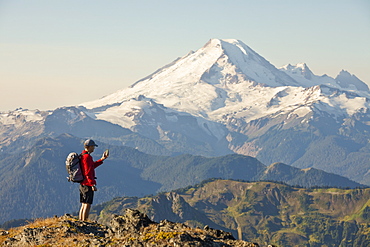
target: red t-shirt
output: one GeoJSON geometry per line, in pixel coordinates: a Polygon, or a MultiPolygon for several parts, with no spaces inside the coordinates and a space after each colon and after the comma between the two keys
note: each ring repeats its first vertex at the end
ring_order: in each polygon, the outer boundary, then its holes
{"type": "Polygon", "coordinates": [[[95,176],[95,169],[103,163],[103,162],[100,158],[99,160],[94,162],[92,157],[85,149],[81,154],[81,158],[80,162],[82,171],[84,178],[83,182],[81,182],[82,185],[91,186],[92,186],[96,185],[95,176]]]}

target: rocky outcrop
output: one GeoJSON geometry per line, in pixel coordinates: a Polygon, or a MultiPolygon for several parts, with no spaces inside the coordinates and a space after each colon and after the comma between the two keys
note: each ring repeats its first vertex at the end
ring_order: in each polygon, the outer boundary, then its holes
{"type": "Polygon", "coordinates": [[[230,233],[210,228],[206,225],[203,229],[197,228],[191,228],[184,224],[171,222],[167,220],[163,220],[159,223],[149,220],[148,216],[136,210],[126,209],[126,214],[122,216],[116,215],[113,218],[109,227],[95,223],[78,221],[74,217],[67,215],[33,223],[23,227],[6,231],[0,231],[0,246],[7,246],[100,246],[152,247],[171,246],[181,246],[185,247],[190,246],[220,247],[222,246],[251,247],[260,246],[257,244],[235,239],[230,233]]]}
{"type": "Polygon", "coordinates": [[[59,218],[47,219],[37,223],[33,223],[16,229],[11,229],[7,231],[3,231],[3,237],[7,237],[4,241],[0,241],[0,246],[73,246],[77,246],[79,242],[83,246],[105,246],[110,240],[105,237],[109,235],[109,228],[105,226],[96,223],[79,221],[70,215],[66,215],[59,218]]]}

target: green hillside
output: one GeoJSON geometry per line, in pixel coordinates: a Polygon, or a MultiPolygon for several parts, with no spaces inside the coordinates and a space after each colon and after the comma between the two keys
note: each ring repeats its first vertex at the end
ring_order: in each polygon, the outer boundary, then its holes
{"type": "Polygon", "coordinates": [[[232,232],[235,236],[247,241],[254,242],[275,244],[281,246],[370,246],[370,189],[352,189],[322,188],[310,189],[293,187],[285,184],[268,182],[244,182],[228,180],[212,180],[196,186],[148,197],[139,198],[133,197],[126,197],[118,198],[94,208],[95,218],[103,222],[108,222],[112,214],[122,214],[125,208],[136,208],[147,214],[156,221],[164,219],[201,227],[207,225],[211,227],[232,232]]]}
{"type": "MultiPolygon", "coordinates": [[[[314,169],[308,170],[303,170],[279,163],[267,167],[255,158],[236,154],[210,158],[190,155],[164,156],[145,154],[133,148],[108,145],[98,140],[99,146],[93,154],[96,161],[106,148],[110,148],[110,157],[96,172],[99,191],[94,199],[94,204],[104,202],[118,196],[142,196],[181,188],[199,183],[206,179],[212,178],[237,179],[252,181],[263,180],[281,181],[292,185],[309,186],[337,186],[354,188],[362,185],[343,177],[314,169]]],[[[28,150],[20,153],[4,155],[0,162],[0,204],[3,209],[0,213],[0,224],[6,221],[14,219],[48,217],[76,211],[79,207],[78,184],[67,183],[66,177],[65,160],[70,152],[81,152],[83,140],[66,134],[55,138],[41,138],[28,150]]]]}

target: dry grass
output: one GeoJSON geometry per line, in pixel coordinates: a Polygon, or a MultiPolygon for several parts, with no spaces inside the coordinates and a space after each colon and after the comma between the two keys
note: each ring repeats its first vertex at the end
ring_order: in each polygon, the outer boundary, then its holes
{"type": "Polygon", "coordinates": [[[0,229],[0,232],[5,231],[6,231],[10,234],[4,235],[0,235],[0,244],[3,244],[6,239],[13,237],[19,234],[23,231],[24,227],[19,227],[15,228],[12,228],[8,230],[6,230],[0,229]]]}
{"type": "Polygon", "coordinates": [[[183,225],[177,229],[170,225],[164,225],[163,228],[157,224],[151,224],[143,229],[139,232],[129,232],[121,236],[106,236],[98,234],[106,228],[101,229],[99,224],[90,224],[79,221],[73,218],[68,218],[63,217],[59,218],[54,218],[38,219],[25,226],[10,229],[8,235],[0,235],[0,246],[3,246],[5,241],[10,238],[21,239],[20,241],[12,241],[13,246],[54,247],[69,246],[82,247],[102,244],[106,246],[116,246],[133,245],[136,243],[142,243],[148,246],[166,246],[171,241],[180,241],[181,235],[185,234],[192,238],[196,238],[206,233],[205,230],[197,228],[190,228],[183,225]],[[94,233],[90,232],[92,227],[94,233]],[[24,238],[27,238],[26,243],[24,238]],[[83,230],[90,229],[86,231],[83,230]]]}
{"type": "MultiPolygon", "coordinates": [[[[0,246],[4,244],[7,239],[12,238],[22,233],[25,229],[40,228],[46,228],[45,235],[50,235],[53,236],[49,239],[45,239],[41,245],[36,244],[31,246],[43,247],[56,246],[56,247],[63,246],[86,246],[80,243],[87,238],[85,234],[81,233],[67,225],[61,218],[53,217],[55,218],[40,218],[24,226],[9,229],[6,231],[10,233],[6,235],[0,235],[0,246]],[[65,232],[58,230],[66,226],[74,233],[65,233],[65,232]]],[[[67,220],[76,221],[76,219],[70,218],[67,220]]]]}
{"type": "Polygon", "coordinates": [[[56,227],[60,222],[60,218],[55,217],[53,218],[39,218],[37,219],[25,226],[22,228],[31,228],[48,227],[56,227]]]}
{"type": "Polygon", "coordinates": [[[15,236],[19,234],[26,228],[36,228],[46,226],[44,227],[49,227],[56,226],[57,224],[60,220],[57,218],[49,218],[43,219],[45,218],[39,218],[32,222],[31,222],[25,226],[23,226],[12,228],[8,230],[6,230],[0,229],[0,233],[2,231],[6,231],[10,233],[6,235],[0,235],[0,244],[1,244],[7,239],[15,236]]]}

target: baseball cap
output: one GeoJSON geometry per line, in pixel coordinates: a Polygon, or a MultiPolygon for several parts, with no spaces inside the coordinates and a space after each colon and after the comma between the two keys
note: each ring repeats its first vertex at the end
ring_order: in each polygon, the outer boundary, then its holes
{"type": "Polygon", "coordinates": [[[98,145],[91,139],[89,139],[84,142],[84,146],[94,146],[98,147],[98,145]]]}

